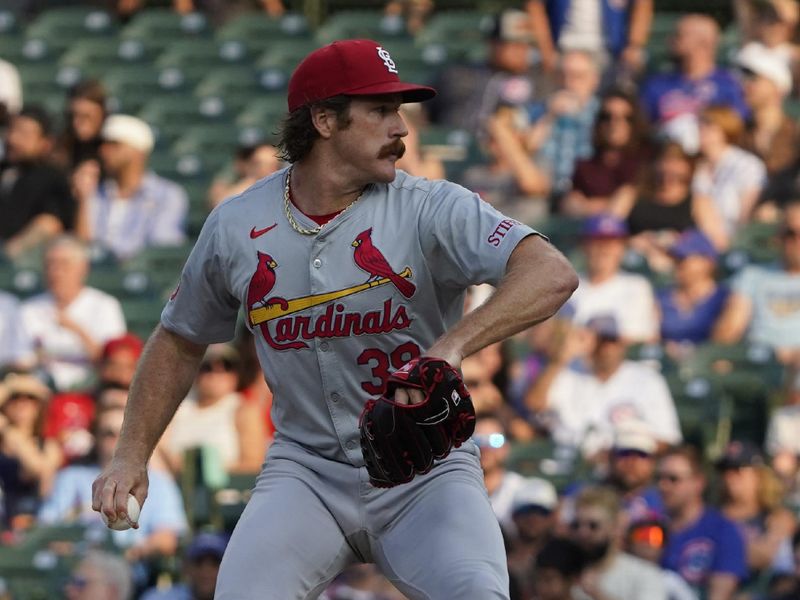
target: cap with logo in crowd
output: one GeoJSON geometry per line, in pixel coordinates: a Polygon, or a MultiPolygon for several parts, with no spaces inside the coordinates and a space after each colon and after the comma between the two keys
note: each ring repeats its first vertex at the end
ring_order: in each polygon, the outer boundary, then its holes
{"type": "Polygon", "coordinates": [[[739,68],[769,80],[775,85],[782,94],[788,94],[792,88],[792,74],[787,61],[783,59],[774,52],[759,42],[749,42],[736,54],[736,64],[739,68]]]}
{"type": "Polygon", "coordinates": [[[678,260],[682,260],[690,256],[703,256],[715,262],[718,257],[718,252],[711,241],[705,234],[698,230],[694,229],[690,229],[681,234],[681,235],[669,249],[669,253],[678,260]]]}
{"type": "Polygon", "coordinates": [[[305,57],[293,73],[288,84],[288,110],[292,112],[303,106],[339,95],[362,96],[389,94],[400,94],[404,102],[420,102],[433,98],[437,92],[431,87],[400,81],[398,68],[387,49],[377,42],[369,39],[337,40],[316,50],[305,57]]]}
{"type": "Polygon", "coordinates": [[[607,214],[602,214],[589,217],[583,221],[581,232],[582,239],[610,239],[625,238],[629,236],[629,230],[626,222],[613,215],[607,214]]]}
{"type": "Polygon", "coordinates": [[[224,554],[228,542],[228,538],[221,534],[203,532],[203,533],[197,534],[187,548],[186,553],[186,557],[190,560],[197,560],[202,557],[209,556],[221,560],[224,554]]]}
{"type": "Polygon", "coordinates": [[[120,143],[125,144],[148,155],[154,147],[154,137],[150,126],[143,120],[130,115],[117,114],[107,117],[101,131],[101,137],[103,141],[120,143]]]}
{"type": "Polygon", "coordinates": [[[654,455],[657,449],[657,441],[649,425],[637,419],[630,419],[621,423],[615,428],[614,433],[613,449],[615,452],[636,451],[649,455],[654,455]]]}
{"type": "Polygon", "coordinates": [[[530,25],[530,20],[528,16],[524,11],[510,8],[499,12],[492,17],[492,24],[489,30],[489,39],[496,42],[522,42],[530,44],[534,44],[534,37],[530,25]]]}
{"type": "Polygon", "coordinates": [[[753,443],[746,441],[732,441],[728,445],[720,458],[715,463],[717,470],[736,469],[746,467],[750,467],[761,466],[765,464],[763,456],[758,449],[753,443]]]}
{"type": "Polygon", "coordinates": [[[535,477],[530,477],[525,479],[521,485],[516,491],[513,496],[512,505],[512,514],[524,512],[533,508],[537,508],[552,512],[556,508],[558,501],[558,496],[555,487],[549,481],[535,477]]]}

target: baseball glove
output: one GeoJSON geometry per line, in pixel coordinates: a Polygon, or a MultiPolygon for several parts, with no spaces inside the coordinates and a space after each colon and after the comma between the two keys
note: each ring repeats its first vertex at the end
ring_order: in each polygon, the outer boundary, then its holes
{"type": "Polygon", "coordinates": [[[366,403],[359,422],[362,451],[372,486],[386,488],[411,481],[417,473],[424,474],[432,468],[434,460],[446,457],[453,447],[458,447],[471,436],[474,430],[475,413],[470,396],[458,372],[444,360],[424,357],[412,360],[388,378],[384,395],[366,403]],[[401,405],[392,400],[398,387],[417,389],[423,393],[424,400],[417,404],[401,405]]]}

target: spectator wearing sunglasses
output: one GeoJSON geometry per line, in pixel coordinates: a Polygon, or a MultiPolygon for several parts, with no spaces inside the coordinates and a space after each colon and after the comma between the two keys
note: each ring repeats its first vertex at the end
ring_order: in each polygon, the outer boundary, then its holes
{"type": "Polygon", "coordinates": [[[574,520],[570,524],[571,536],[584,553],[588,564],[581,577],[576,597],[581,599],[602,600],[612,599],[617,600],[667,600],[666,589],[660,570],[643,560],[626,553],[622,549],[625,524],[620,497],[609,487],[590,487],[584,489],[576,499],[574,520]]]}
{"type": "MultiPolygon", "coordinates": [[[[627,532],[625,546],[626,551],[632,555],[656,565],[660,565],[668,534],[664,521],[657,517],[651,516],[642,520],[632,522],[627,532]]],[[[688,584],[676,573],[662,568],[661,573],[666,587],[668,600],[697,600],[697,596],[688,584]]]]}
{"type": "Polygon", "coordinates": [[[133,587],[131,570],[125,560],[118,556],[105,552],[91,551],[83,558],[75,568],[64,589],[64,597],[68,600],[130,600],[133,596],[133,587]]]}
{"type": "Polygon", "coordinates": [[[512,576],[526,588],[530,588],[531,582],[526,580],[529,575],[532,564],[541,550],[553,537],[557,523],[558,496],[555,487],[549,481],[536,477],[522,479],[521,485],[514,494],[511,511],[515,535],[512,536],[511,546],[508,556],[509,570],[512,576]]]}
{"type": "Polygon", "coordinates": [[[703,498],[706,482],[699,453],[691,446],[681,446],[667,451],[658,464],[656,478],[663,500],[668,520],[668,540],[662,559],[662,566],[678,573],[697,593],[710,600],[729,600],[733,598],[741,581],[747,576],[746,552],[742,535],[735,524],[716,510],[706,505],[703,498]]]}
{"type": "Polygon", "coordinates": [[[620,90],[613,90],[603,95],[599,112],[594,122],[592,142],[593,148],[591,158],[577,160],[572,180],[572,188],[562,201],[561,212],[572,216],[583,217],[610,211],[619,195],[634,194],[637,176],[646,156],[646,126],[635,98],[620,90]]]}
{"type": "Polygon", "coordinates": [[[182,402],[166,434],[166,448],[170,456],[169,461],[174,472],[181,471],[184,452],[189,449],[207,447],[216,456],[223,470],[229,473],[251,473],[258,472],[266,454],[266,436],[263,419],[257,404],[245,401],[237,391],[238,382],[239,354],[233,347],[226,344],[215,344],[210,346],[200,366],[191,394],[182,402]]]}
{"type": "Polygon", "coordinates": [[[732,291],[713,333],[713,340],[723,343],[737,343],[744,339],[773,348],[778,359],[785,364],[800,366],[800,201],[796,200],[786,206],[778,234],[783,264],[747,267],[737,276],[732,285],[732,291]]]}
{"type": "Polygon", "coordinates": [[[763,457],[755,446],[748,442],[732,441],[715,465],[721,477],[721,512],[740,527],[746,543],[748,563],[753,577],[763,572],[787,572],[793,569],[791,541],[797,522],[795,516],[783,506],[783,487],[774,472],[765,462],[763,457]]]}

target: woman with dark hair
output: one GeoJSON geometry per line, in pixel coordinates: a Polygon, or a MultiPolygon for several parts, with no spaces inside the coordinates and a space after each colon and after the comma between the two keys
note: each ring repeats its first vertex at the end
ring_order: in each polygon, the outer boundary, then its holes
{"type": "Polygon", "coordinates": [[[100,132],[107,114],[106,104],[107,94],[101,83],[95,80],[84,80],[73,87],[68,93],[66,113],[66,128],[58,144],[55,154],[56,158],[64,167],[73,170],[86,160],[99,161],[99,148],[101,143],[100,132]]]}
{"type": "Polygon", "coordinates": [[[577,161],[572,181],[572,189],[564,198],[561,209],[563,213],[580,217],[608,212],[616,195],[633,193],[639,171],[647,156],[647,126],[635,98],[623,91],[615,90],[607,93],[601,100],[601,106],[594,124],[593,135],[593,154],[591,158],[577,161]]]}
{"type": "Polygon", "coordinates": [[[672,266],[666,251],[677,241],[682,232],[694,228],[701,230],[718,248],[724,235],[718,214],[710,197],[692,192],[692,182],[695,170],[695,159],[685,152],[678,143],[668,142],[658,148],[652,161],[645,171],[634,194],[619,195],[614,201],[612,211],[619,218],[627,219],[632,238],[631,243],[633,248],[645,256],[655,270],[667,270],[672,266]]]}

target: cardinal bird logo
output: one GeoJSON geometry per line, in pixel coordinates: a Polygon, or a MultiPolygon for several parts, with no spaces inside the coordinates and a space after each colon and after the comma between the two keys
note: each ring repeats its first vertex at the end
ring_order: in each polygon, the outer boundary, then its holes
{"type": "Polygon", "coordinates": [[[415,285],[394,271],[379,249],[374,246],[371,239],[372,227],[359,234],[351,244],[354,248],[354,259],[357,266],[369,274],[367,281],[388,278],[391,282],[404,297],[409,298],[415,293],[416,289],[415,285]]]}
{"type": "MultiPolygon", "coordinates": [[[[271,255],[257,251],[258,262],[254,273],[251,278],[247,292],[247,303],[249,312],[257,308],[278,305],[284,310],[288,310],[288,303],[284,298],[278,297],[267,298],[274,286],[276,281],[275,269],[279,266],[271,255]]],[[[259,327],[267,340],[271,337],[266,323],[261,323],[259,327]]],[[[307,347],[301,341],[286,345],[287,348],[302,348],[307,347]]],[[[255,325],[251,320],[251,325],[255,325]]]]}

